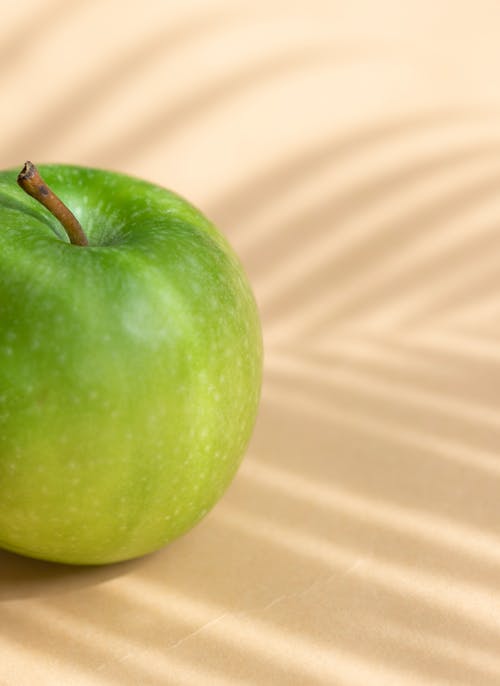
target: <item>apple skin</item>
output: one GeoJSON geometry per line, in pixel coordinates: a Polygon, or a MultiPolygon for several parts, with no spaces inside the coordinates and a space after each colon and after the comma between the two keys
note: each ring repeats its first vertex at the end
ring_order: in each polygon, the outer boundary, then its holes
{"type": "Polygon", "coordinates": [[[260,394],[262,366],[262,337],[256,304],[242,267],[226,240],[203,215],[183,199],[163,188],[117,173],[68,165],[48,165],[38,167],[46,182],[79,219],[89,240],[89,247],[71,245],[57,220],[16,185],[17,171],[0,171],[0,546],[28,556],[72,564],[103,564],[132,558],[154,551],[191,528],[217,502],[236,472],[254,426],[260,394]]]}

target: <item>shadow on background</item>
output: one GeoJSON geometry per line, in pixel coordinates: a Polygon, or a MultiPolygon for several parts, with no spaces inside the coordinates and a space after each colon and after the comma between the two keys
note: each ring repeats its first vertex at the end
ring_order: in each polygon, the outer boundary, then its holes
{"type": "MultiPolygon", "coordinates": [[[[50,155],[51,146],[63,135],[91,115],[92,111],[102,104],[161,56],[174,53],[179,46],[187,44],[214,29],[221,20],[221,16],[217,11],[209,14],[199,14],[186,20],[180,24],[147,37],[147,40],[117,55],[116,61],[102,66],[97,73],[92,73],[84,83],[78,81],[72,93],[64,92],[61,96],[61,100],[53,105],[48,111],[41,114],[31,128],[17,134],[14,140],[3,148],[2,153],[7,159],[15,158],[21,145],[26,149],[37,149],[39,156],[50,155]],[[41,141],[40,131],[45,132],[41,141]]],[[[223,16],[224,24],[237,20],[229,11],[225,11],[223,16]]],[[[128,149],[128,142],[121,142],[128,149]]],[[[64,7],[71,8],[71,4],[67,3],[64,7]]],[[[114,156],[106,158],[115,160],[114,156]]]]}
{"type": "Polygon", "coordinates": [[[324,62],[326,57],[340,61],[353,58],[354,51],[345,49],[337,52],[321,45],[313,47],[300,47],[283,51],[277,54],[270,54],[234,69],[229,74],[222,76],[198,89],[175,104],[171,103],[165,108],[156,108],[143,120],[133,126],[122,136],[117,136],[106,146],[91,154],[92,165],[102,166],[109,160],[113,160],[115,165],[125,163],[138,154],[170,138],[182,128],[201,118],[215,106],[219,107],[239,94],[261,86],[272,80],[278,80],[308,66],[324,62]]]}
{"type": "MultiPolygon", "coordinates": [[[[455,109],[424,112],[379,122],[371,127],[360,127],[355,130],[330,139],[322,138],[320,142],[313,147],[309,146],[298,154],[286,159],[275,160],[254,179],[247,180],[242,186],[232,190],[214,202],[209,212],[216,217],[221,224],[235,225],[237,230],[239,220],[275,202],[276,198],[290,193],[295,187],[305,183],[324,169],[330,167],[333,162],[338,164],[360,153],[369,154],[371,146],[386,142],[413,136],[416,132],[437,127],[445,128],[451,120],[466,118],[473,114],[455,109]]],[[[458,152],[447,150],[454,158],[458,152]]],[[[430,160],[425,163],[432,167],[434,161],[430,160]]],[[[336,189],[332,182],[332,193],[336,189]]],[[[417,174],[420,167],[417,163],[417,174]]],[[[375,179],[377,185],[381,182],[375,179]]],[[[341,168],[336,173],[341,173],[341,168]]]]}
{"type": "Polygon", "coordinates": [[[353,155],[370,156],[372,145],[390,145],[394,138],[411,137],[439,126],[446,130],[446,120],[434,115],[354,134],[346,138],[323,143],[312,157],[307,154],[276,166],[277,179],[264,174],[260,180],[250,183],[250,193],[243,188],[228,196],[228,208],[224,210],[224,199],[212,207],[213,215],[223,224],[238,226],[238,211],[248,231],[238,242],[245,261],[253,277],[268,330],[283,340],[317,340],[318,335],[328,336],[333,328],[355,326],[360,329],[388,305],[395,308],[395,316],[389,309],[384,326],[398,326],[398,318],[413,327],[432,313],[434,323],[439,324],[438,314],[468,302],[471,308],[493,291],[496,272],[494,256],[500,237],[498,230],[498,208],[494,208],[488,220],[472,216],[467,225],[463,219],[475,212],[479,215],[483,207],[496,198],[500,171],[498,167],[498,144],[490,141],[478,144],[467,141],[432,153],[418,161],[402,159],[399,168],[386,172],[381,168],[376,178],[352,186],[347,191],[337,192],[333,182],[331,195],[296,213],[281,224],[270,224],[258,219],[255,231],[247,219],[256,209],[262,214],[267,202],[275,205],[277,196],[284,203],[294,188],[333,163],[337,164],[335,174],[341,178],[343,165],[353,155]],[[408,202],[396,209],[398,196],[410,195],[408,202]],[[433,180],[438,189],[443,187],[438,194],[431,189],[433,180]],[[257,199],[260,188],[264,199],[257,199]],[[459,173],[466,178],[452,178],[459,173]]]}
{"type": "Polygon", "coordinates": [[[30,9],[27,18],[12,32],[8,36],[0,45],[0,59],[1,71],[3,75],[17,63],[20,58],[25,56],[24,50],[29,42],[30,46],[37,41],[43,38],[46,30],[53,27],[56,22],[60,23],[66,19],[68,14],[72,14],[86,3],[81,0],[74,0],[70,4],[64,0],[53,0],[52,2],[40,4],[38,10],[30,9]]]}

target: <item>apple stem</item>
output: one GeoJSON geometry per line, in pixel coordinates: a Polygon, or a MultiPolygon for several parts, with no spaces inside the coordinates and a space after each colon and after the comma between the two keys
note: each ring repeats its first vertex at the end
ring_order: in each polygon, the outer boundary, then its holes
{"type": "Polygon", "coordinates": [[[81,246],[87,246],[88,242],[87,238],[79,222],[73,214],[66,206],[53,192],[44,181],[35,165],[29,161],[27,161],[18,176],[17,181],[20,187],[28,194],[39,202],[54,215],[64,228],[69,238],[71,244],[81,246]]]}

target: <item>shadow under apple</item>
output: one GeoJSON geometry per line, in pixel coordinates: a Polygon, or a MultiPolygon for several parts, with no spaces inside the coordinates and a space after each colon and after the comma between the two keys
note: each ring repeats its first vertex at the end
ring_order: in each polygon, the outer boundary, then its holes
{"type": "Polygon", "coordinates": [[[140,565],[143,558],[112,564],[100,566],[79,566],[48,562],[41,560],[30,558],[4,550],[0,550],[0,602],[19,598],[44,596],[52,594],[59,594],[102,583],[130,572],[140,565]]]}

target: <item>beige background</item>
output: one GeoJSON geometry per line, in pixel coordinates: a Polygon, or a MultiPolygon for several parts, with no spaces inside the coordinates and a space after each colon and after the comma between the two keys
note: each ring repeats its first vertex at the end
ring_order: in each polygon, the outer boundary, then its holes
{"type": "Polygon", "coordinates": [[[72,162],[119,169],[170,187],[191,199],[219,224],[241,256],[252,281],[262,311],[267,357],[261,412],[251,447],[239,474],[224,499],[194,531],[157,554],[135,562],[99,569],[72,569],[0,554],[0,682],[4,686],[170,685],[175,686],[391,686],[498,685],[500,681],[500,469],[499,443],[500,324],[500,3],[486,0],[364,1],[310,0],[257,2],[137,0],[44,0],[17,2],[1,2],[0,47],[0,167],[19,166],[26,160],[72,162]]]}

